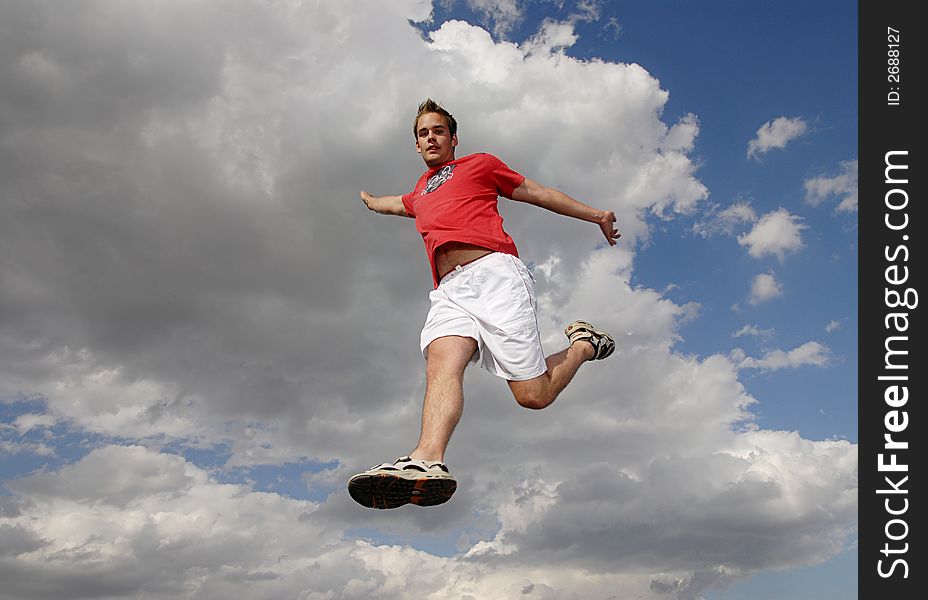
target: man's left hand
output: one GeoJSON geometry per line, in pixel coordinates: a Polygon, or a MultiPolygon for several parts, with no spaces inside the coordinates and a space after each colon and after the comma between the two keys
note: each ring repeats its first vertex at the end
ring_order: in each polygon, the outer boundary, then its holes
{"type": "Polygon", "coordinates": [[[613,211],[605,211],[599,222],[600,227],[609,244],[612,246],[616,245],[618,238],[622,236],[615,227],[615,224],[617,220],[613,211]]]}

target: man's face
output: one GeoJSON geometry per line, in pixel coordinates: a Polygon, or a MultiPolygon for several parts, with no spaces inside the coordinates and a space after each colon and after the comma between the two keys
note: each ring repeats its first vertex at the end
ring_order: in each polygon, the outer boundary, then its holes
{"type": "Polygon", "coordinates": [[[416,148],[428,167],[435,167],[454,159],[454,150],[458,142],[456,135],[451,134],[444,117],[437,113],[426,113],[419,117],[417,124],[417,133],[416,148]]]}

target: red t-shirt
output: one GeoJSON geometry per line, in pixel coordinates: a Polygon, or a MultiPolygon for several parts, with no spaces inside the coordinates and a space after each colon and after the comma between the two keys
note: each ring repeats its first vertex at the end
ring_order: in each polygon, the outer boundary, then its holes
{"type": "Polygon", "coordinates": [[[498,196],[511,197],[512,192],[524,182],[524,177],[512,170],[496,157],[489,154],[480,153],[459,158],[430,169],[421,176],[412,192],[402,197],[407,214],[416,219],[416,226],[424,240],[436,288],[439,280],[435,260],[436,249],[443,244],[450,242],[470,243],[494,251],[519,256],[512,238],[503,229],[503,220],[498,211],[498,196]]]}

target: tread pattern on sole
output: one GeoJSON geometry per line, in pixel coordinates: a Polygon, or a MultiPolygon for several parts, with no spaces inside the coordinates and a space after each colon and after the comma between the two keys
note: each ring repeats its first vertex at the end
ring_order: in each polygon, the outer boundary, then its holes
{"type": "Polygon", "coordinates": [[[391,509],[407,504],[414,504],[420,506],[433,506],[447,502],[456,490],[456,480],[445,477],[425,477],[413,479],[400,477],[386,473],[376,473],[372,474],[361,474],[351,478],[348,484],[349,495],[362,506],[379,509],[391,509]]]}

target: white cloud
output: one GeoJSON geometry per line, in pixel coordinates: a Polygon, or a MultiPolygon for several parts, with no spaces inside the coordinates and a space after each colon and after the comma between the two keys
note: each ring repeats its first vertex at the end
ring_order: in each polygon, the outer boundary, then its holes
{"type": "MultiPolygon", "coordinates": [[[[679,326],[695,312],[646,287],[631,287],[636,245],[649,235],[649,213],[668,219],[696,210],[709,195],[690,156],[699,128],[695,115],[664,123],[668,93],[642,66],[572,59],[556,49],[576,31],[564,28],[531,52],[464,22],[445,22],[424,41],[409,24],[431,14],[428,1],[198,4],[165,2],[65,4],[39,18],[36,4],[3,5],[0,32],[7,43],[0,64],[1,89],[16,91],[19,103],[2,103],[0,252],[18,259],[0,263],[0,306],[13,317],[0,322],[0,398],[38,398],[59,425],[99,446],[79,461],[5,484],[16,496],[2,502],[0,566],[16,597],[64,596],[76,589],[88,596],[385,598],[472,590],[475,598],[508,598],[530,589],[535,597],[605,597],[620,589],[646,599],[672,588],[681,599],[765,569],[815,564],[841,551],[856,521],[856,445],[805,441],[786,433],[752,431],[751,398],[738,379],[739,364],[725,356],[692,357],[675,351],[679,326]],[[617,213],[623,237],[619,248],[603,248],[598,229],[525,206],[503,202],[506,223],[527,262],[538,264],[539,319],[547,350],[564,347],[563,325],[580,316],[615,332],[620,346],[609,364],[589,364],[553,407],[535,414],[516,407],[503,383],[475,369],[467,373],[468,408],[447,457],[462,486],[450,504],[425,510],[409,507],[387,515],[355,506],[338,484],[346,474],[409,451],[418,431],[423,366],[416,341],[431,284],[420,240],[409,220],[371,216],[361,205],[356,192],[403,193],[424,168],[412,149],[411,112],[425,94],[443,101],[459,120],[460,154],[491,150],[521,172],[617,213]],[[307,460],[339,463],[304,479],[315,491],[337,490],[320,504],[218,482],[219,476],[157,448],[161,445],[227,450],[227,467],[307,460]],[[449,538],[462,540],[458,556],[437,556],[408,545],[449,538]],[[400,539],[393,547],[358,540],[360,530],[400,539]],[[114,438],[137,442],[122,448],[97,441],[114,438]],[[383,320],[383,306],[402,307],[383,320]]],[[[38,436],[52,421],[23,417],[21,430],[38,436]]],[[[495,3],[486,10],[516,18],[516,3],[495,3]]],[[[20,436],[13,424],[0,435],[20,436]]]]}
{"type": "Polygon", "coordinates": [[[601,0],[578,0],[573,11],[568,19],[584,22],[595,22],[601,18],[602,4],[601,0]]]}
{"type": "Polygon", "coordinates": [[[748,247],[748,252],[752,257],[759,258],[768,255],[775,255],[781,262],[787,253],[795,252],[803,247],[801,232],[808,227],[801,222],[801,217],[789,213],[786,209],[780,208],[761,217],[755,224],[751,231],[738,237],[738,244],[748,247]]]}
{"type": "Polygon", "coordinates": [[[833,320],[826,325],[825,329],[826,333],[831,333],[841,328],[841,323],[837,321],[833,320]]]}
{"type": "Polygon", "coordinates": [[[107,446],[94,450],[76,464],[66,466],[56,473],[45,472],[36,474],[20,480],[15,484],[16,489],[33,498],[54,497],[63,496],[78,502],[97,502],[123,508],[137,499],[185,488],[196,471],[180,457],[157,453],[138,446],[130,447],[107,446]]]}
{"type": "Polygon", "coordinates": [[[28,413],[17,416],[14,421],[14,425],[19,435],[21,436],[28,433],[36,428],[46,428],[54,426],[58,421],[56,417],[48,413],[28,413]]]}
{"type": "Polygon", "coordinates": [[[618,39],[621,34],[623,29],[621,24],[619,22],[615,17],[610,17],[606,24],[603,27],[603,31],[608,33],[612,40],[618,39]]]}
{"type": "Polygon", "coordinates": [[[749,200],[739,200],[720,211],[718,205],[712,205],[701,220],[693,225],[693,231],[699,235],[705,238],[721,234],[732,235],[737,226],[756,222],[758,218],[749,200]]]}
{"type": "MultiPolygon", "coordinates": [[[[53,446],[46,443],[26,441],[16,441],[0,439],[0,455],[12,456],[21,454],[26,455],[32,455],[42,457],[52,457],[56,456],[56,452],[53,446]]],[[[4,427],[0,427],[1,432],[4,427]]]]}
{"type": "Polygon", "coordinates": [[[770,371],[788,368],[796,368],[804,366],[811,366],[824,367],[829,365],[832,355],[830,350],[825,346],[817,342],[809,341],[787,352],[779,349],[767,352],[759,359],[748,357],[740,357],[739,368],[744,369],[756,369],[766,371],[770,371]]]}
{"type": "Polygon", "coordinates": [[[856,212],[858,205],[858,160],[841,161],[841,173],[832,177],[819,177],[808,179],[803,183],[806,191],[805,201],[813,206],[817,206],[832,197],[838,197],[840,201],[836,209],[840,212],[856,212]]]}
{"type": "Polygon", "coordinates": [[[355,575],[343,567],[352,562],[345,547],[339,548],[339,536],[313,517],[315,504],[252,491],[242,486],[216,483],[203,471],[177,457],[138,447],[104,446],[93,451],[78,462],[53,473],[40,473],[8,484],[21,500],[17,506],[18,516],[3,519],[5,527],[15,527],[35,542],[3,564],[5,593],[18,598],[41,597],[71,597],[79,590],[84,597],[134,597],[150,593],[162,597],[182,597],[194,592],[202,598],[228,597],[234,589],[242,597],[296,597],[303,588],[323,593],[334,583],[340,591],[355,575]],[[326,560],[329,548],[339,557],[326,560]],[[41,586],[31,575],[42,574],[41,586]]]}
{"type": "MultiPolygon", "coordinates": [[[[9,485],[16,496],[6,502],[0,522],[6,592],[21,598],[69,596],[79,589],[87,596],[129,598],[145,593],[168,597],[239,597],[402,598],[415,594],[439,598],[468,594],[490,600],[511,598],[530,588],[540,598],[604,597],[621,587],[643,598],[662,598],[660,590],[671,585],[681,598],[696,598],[702,590],[732,582],[760,565],[788,568],[812,557],[821,561],[843,545],[856,516],[856,449],[846,442],[807,442],[792,432],[749,432],[729,435],[722,453],[649,459],[630,471],[606,460],[571,472],[548,467],[501,464],[502,472],[489,479],[487,470],[476,471],[475,485],[486,495],[479,507],[499,515],[500,529],[466,556],[442,557],[398,545],[379,546],[344,535],[338,521],[348,515],[358,527],[385,519],[369,520],[370,511],[346,504],[340,493],[322,505],[253,491],[242,485],[223,484],[181,458],[138,447],[104,446],[73,465],[21,479],[9,485]],[[689,544],[710,542],[717,567],[706,570],[704,554],[689,544]],[[755,552],[745,552],[741,544],[747,538],[755,552]],[[729,529],[738,530],[740,543],[730,539],[729,529]],[[665,510],[674,505],[682,507],[669,518],[665,510]]],[[[407,528],[444,508],[392,512],[407,528]]],[[[719,374],[732,370],[723,360],[702,366],[719,374]]],[[[643,441],[631,426],[623,434],[632,438],[628,451],[643,441]]]]}
{"type": "Polygon", "coordinates": [[[661,144],[661,150],[665,152],[671,152],[690,153],[694,148],[695,144],[695,140],[699,133],[699,121],[697,115],[688,113],[683,115],[679,121],[672,127],[667,132],[661,144]]]}
{"type": "Polygon", "coordinates": [[[522,45],[523,51],[529,54],[547,54],[567,48],[575,44],[578,38],[574,31],[574,25],[568,22],[558,22],[548,19],[542,23],[539,32],[528,40],[522,45]]]}
{"type": "Polygon", "coordinates": [[[804,134],[808,128],[806,122],[801,118],[779,117],[762,125],[757,131],[757,136],[748,143],[747,157],[758,159],[772,149],[782,149],[792,140],[804,134]]]}
{"type": "Polygon", "coordinates": [[[755,276],[752,282],[748,300],[751,305],[757,305],[768,301],[782,295],[782,289],[772,273],[763,273],[755,276]]]}
{"type": "Polygon", "coordinates": [[[483,13],[488,20],[493,23],[494,34],[504,39],[508,34],[516,25],[522,21],[524,15],[522,9],[520,8],[518,0],[468,0],[468,3],[473,10],[483,13]]]}
{"type": "MultiPolygon", "coordinates": [[[[752,336],[767,340],[773,338],[775,334],[775,329],[761,329],[754,325],[746,325],[731,335],[734,338],[752,336]]],[[[772,286],[776,287],[776,283],[774,281],[772,286]]],[[[762,283],[760,287],[764,287],[762,283]]],[[[760,289],[759,293],[763,293],[760,289]]],[[[753,289],[752,291],[752,297],[753,295],[753,289]]]]}

